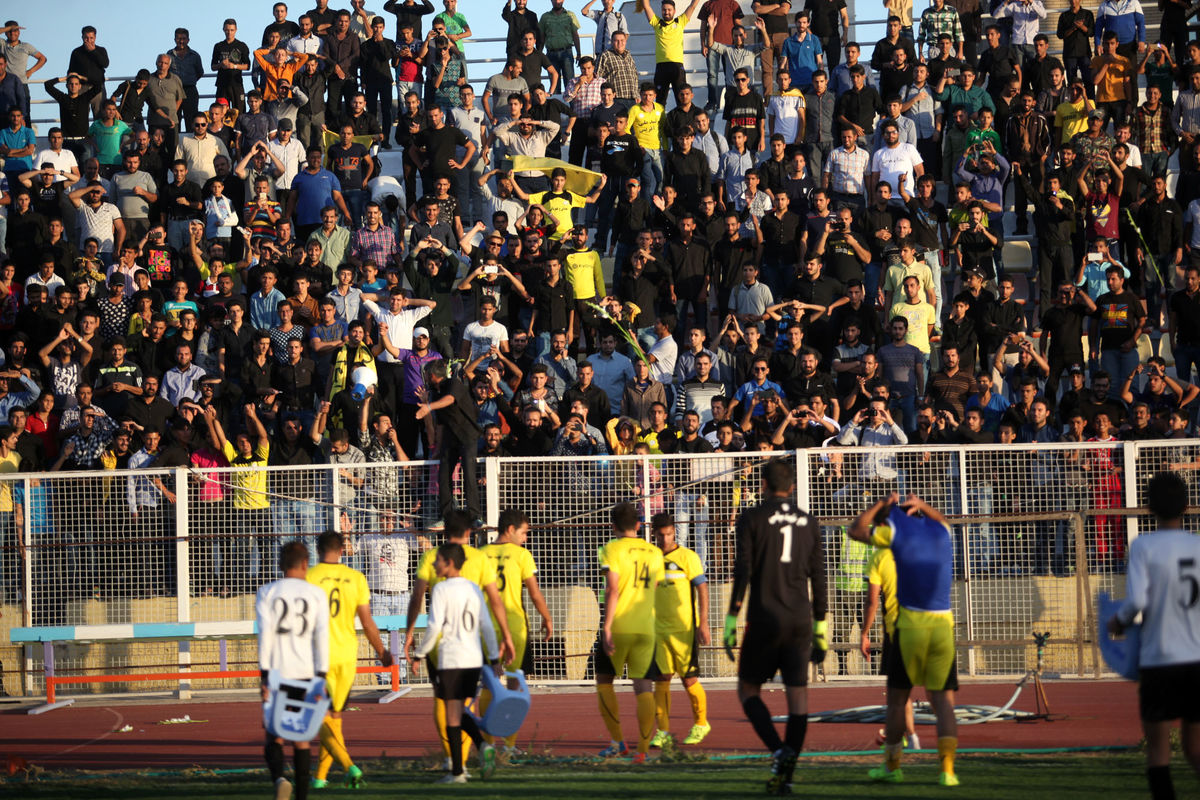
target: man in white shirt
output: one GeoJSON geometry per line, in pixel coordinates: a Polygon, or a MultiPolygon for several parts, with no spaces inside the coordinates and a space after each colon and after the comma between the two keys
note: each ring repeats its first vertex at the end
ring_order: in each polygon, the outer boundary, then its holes
{"type": "Polygon", "coordinates": [[[436,301],[409,297],[403,288],[394,285],[389,292],[388,308],[384,310],[374,300],[364,299],[361,304],[371,314],[379,328],[380,337],[387,337],[390,347],[384,347],[376,354],[380,389],[393,412],[398,410],[403,382],[403,360],[392,352],[413,350],[413,330],[417,322],[427,316],[436,306],[436,301]]]}
{"type": "Polygon", "coordinates": [[[40,167],[45,164],[53,164],[56,171],[54,183],[69,181],[72,185],[80,179],[80,168],[75,154],[71,150],[63,148],[64,136],[60,128],[54,127],[49,130],[47,135],[49,146],[37,153],[33,160],[35,167],[40,167]]]}
{"type": "Polygon", "coordinates": [[[875,151],[871,156],[869,193],[873,195],[875,186],[882,181],[898,189],[901,185],[901,176],[910,193],[916,185],[916,179],[924,174],[923,159],[915,146],[900,142],[899,137],[899,127],[893,119],[884,122],[881,128],[884,146],[875,151]]]}
{"type": "Polygon", "coordinates": [[[1200,731],[1200,537],[1183,529],[1183,518],[1188,504],[1189,486],[1177,472],[1161,472],[1153,476],[1146,487],[1146,503],[1157,522],[1157,531],[1140,535],[1130,546],[1125,602],[1107,625],[1111,634],[1120,636],[1140,612],[1142,619],[1139,646],[1139,704],[1146,741],[1147,775],[1152,799],[1175,797],[1170,771],[1172,721],[1182,718],[1183,749],[1193,769],[1200,774],[1200,762],[1195,755],[1200,731]]]}
{"type": "Polygon", "coordinates": [[[192,133],[180,138],[175,150],[175,158],[184,160],[188,167],[188,179],[202,186],[210,179],[216,176],[214,161],[218,155],[229,158],[229,152],[224,142],[217,137],[208,135],[207,130],[209,122],[206,114],[202,112],[195,115],[191,125],[192,133]]]}
{"type": "MultiPolygon", "coordinates": [[[[285,577],[262,586],[257,592],[255,608],[258,632],[258,649],[261,674],[261,697],[265,704],[273,690],[272,683],[278,680],[310,680],[315,677],[324,678],[329,666],[329,603],[323,590],[305,579],[308,566],[308,550],[303,542],[292,541],[282,547],[279,563],[285,577]]],[[[266,735],[265,759],[278,797],[290,797],[292,786],[284,776],[283,739],[266,735]]],[[[309,786],[311,754],[309,742],[294,742],[293,749],[295,779],[300,786],[309,786]]]]}
{"type": "Polygon", "coordinates": [[[460,357],[469,362],[485,356],[478,368],[484,369],[491,364],[494,359],[495,352],[509,353],[509,337],[507,329],[504,325],[494,320],[496,309],[495,300],[489,296],[482,296],[479,301],[479,319],[468,324],[464,330],[460,357]],[[485,358],[492,352],[493,358],[485,358]]]}
{"type": "Polygon", "coordinates": [[[667,386],[671,386],[678,354],[678,345],[672,334],[675,322],[673,318],[657,317],[654,322],[653,329],[656,340],[647,353],[652,379],[660,382],[667,386]]]}

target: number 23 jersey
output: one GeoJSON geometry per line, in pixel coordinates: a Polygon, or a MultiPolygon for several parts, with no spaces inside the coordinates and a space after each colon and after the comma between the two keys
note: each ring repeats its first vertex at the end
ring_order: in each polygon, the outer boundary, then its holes
{"type": "Polygon", "coordinates": [[[618,577],[618,599],[612,625],[612,633],[628,633],[655,634],[655,619],[656,587],[664,578],[665,569],[662,551],[655,545],[637,537],[624,537],[610,540],[600,548],[598,555],[602,571],[615,573],[618,577]]]}
{"type": "Polygon", "coordinates": [[[310,679],[318,672],[327,672],[329,667],[329,621],[328,600],[320,588],[300,578],[283,578],[261,586],[256,595],[256,616],[259,632],[259,665],[261,670],[274,671],[283,679],[310,679]]]}

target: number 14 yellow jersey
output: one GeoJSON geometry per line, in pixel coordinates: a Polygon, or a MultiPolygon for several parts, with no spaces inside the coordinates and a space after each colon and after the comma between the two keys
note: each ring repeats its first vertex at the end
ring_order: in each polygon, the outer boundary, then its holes
{"type": "Polygon", "coordinates": [[[655,619],[656,587],[664,578],[665,569],[662,551],[655,545],[636,537],[623,537],[611,540],[600,548],[598,555],[602,570],[616,574],[619,578],[618,599],[612,625],[612,633],[637,633],[654,635],[655,631],[655,619]]]}

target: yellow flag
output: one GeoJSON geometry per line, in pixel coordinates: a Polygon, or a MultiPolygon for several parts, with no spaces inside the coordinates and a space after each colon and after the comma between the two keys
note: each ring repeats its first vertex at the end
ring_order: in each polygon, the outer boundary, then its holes
{"type": "MultiPolygon", "coordinates": [[[[332,169],[332,162],[329,153],[330,147],[340,143],[340,133],[334,131],[322,130],[322,146],[326,154],[325,159],[325,168],[332,169]]],[[[354,136],[351,141],[361,144],[369,151],[375,142],[375,137],[370,135],[354,136]]]]}
{"type": "Polygon", "coordinates": [[[566,188],[576,194],[589,195],[601,178],[601,173],[580,167],[558,159],[548,158],[539,158],[521,155],[511,156],[514,172],[531,171],[542,171],[548,177],[555,168],[562,168],[566,173],[566,188]]]}

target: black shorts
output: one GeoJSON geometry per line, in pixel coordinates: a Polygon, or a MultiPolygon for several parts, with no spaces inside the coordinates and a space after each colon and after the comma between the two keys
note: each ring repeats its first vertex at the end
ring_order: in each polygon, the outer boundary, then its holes
{"type": "Polygon", "coordinates": [[[1141,719],[1146,722],[1163,722],[1182,718],[1187,723],[1200,722],[1200,661],[1156,667],[1141,668],[1139,679],[1139,702],[1141,719]]]}
{"type": "Polygon", "coordinates": [[[433,685],[435,698],[445,700],[467,700],[476,696],[480,678],[481,668],[457,668],[453,669],[431,669],[431,681],[433,685]]]}
{"type": "Polygon", "coordinates": [[[879,674],[886,676],[889,674],[893,660],[895,659],[896,647],[893,636],[885,631],[883,637],[880,655],[879,674]]]}
{"type": "Polygon", "coordinates": [[[742,645],[738,667],[738,679],[746,683],[760,686],[772,680],[778,671],[785,686],[799,687],[807,685],[812,648],[812,634],[811,627],[785,632],[775,636],[756,635],[754,625],[748,625],[742,645]]]}

